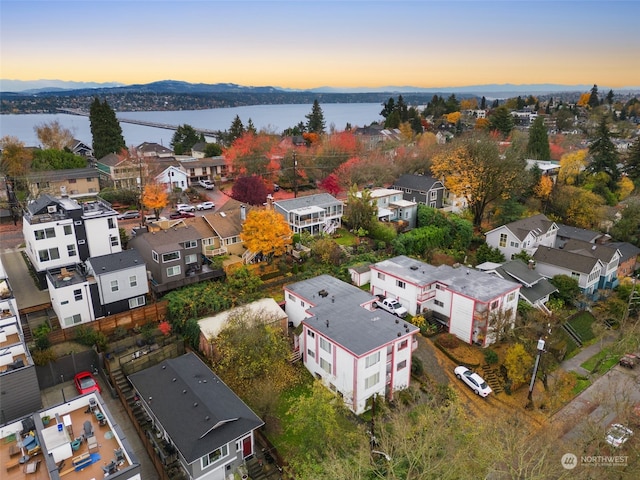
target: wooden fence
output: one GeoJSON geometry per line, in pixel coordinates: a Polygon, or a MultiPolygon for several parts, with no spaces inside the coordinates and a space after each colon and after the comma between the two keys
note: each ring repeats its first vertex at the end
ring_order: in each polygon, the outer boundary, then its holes
{"type": "Polygon", "coordinates": [[[55,330],[49,333],[48,337],[51,344],[57,344],[76,339],[78,328],[89,328],[103,333],[108,336],[112,334],[117,328],[123,328],[127,330],[139,328],[148,323],[158,323],[166,319],[167,305],[167,300],[162,300],[146,306],[117,314],[104,317],[93,322],[63,329],[55,330]]]}

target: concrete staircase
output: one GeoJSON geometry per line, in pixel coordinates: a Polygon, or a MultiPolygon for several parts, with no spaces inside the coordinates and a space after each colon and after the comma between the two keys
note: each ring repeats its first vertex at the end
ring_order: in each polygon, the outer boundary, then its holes
{"type": "Polygon", "coordinates": [[[247,469],[249,477],[253,480],[266,480],[267,476],[264,471],[262,461],[260,460],[254,455],[246,459],[245,462],[247,469]]]}
{"type": "Polygon", "coordinates": [[[503,392],[504,388],[499,370],[497,367],[486,364],[482,366],[482,371],[481,376],[487,383],[491,388],[495,394],[503,392]]]}

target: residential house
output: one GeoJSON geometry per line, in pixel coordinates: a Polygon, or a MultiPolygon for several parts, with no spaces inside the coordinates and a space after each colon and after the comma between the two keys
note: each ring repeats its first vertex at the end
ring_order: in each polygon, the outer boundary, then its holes
{"type": "Polygon", "coordinates": [[[327,193],[322,193],[285,200],[272,201],[275,211],[283,215],[294,234],[304,232],[308,232],[312,235],[317,235],[321,233],[331,233],[341,226],[341,220],[343,215],[344,207],[344,203],[327,193]]]}
{"type": "Polygon", "coordinates": [[[200,329],[200,338],[199,343],[201,352],[210,358],[214,357],[214,349],[215,339],[222,330],[227,326],[230,319],[237,318],[247,318],[258,319],[262,322],[280,329],[286,333],[288,326],[288,316],[273,298],[265,298],[237,307],[218,313],[215,315],[199,319],[198,322],[200,329]]]}
{"type": "MultiPolygon", "coordinates": [[[[403,191],[395,189],[378,188],[378,189],[369,190],[370,197],[377,207],[377,216],[380,221],[397,223],[404,226],[403,230],[415,228],[417,220],[417,202],[403,199],[403,191]]],[[[362,192],[357,192],[358,197],[362,197],[362,192]]]]}
{"type": "Polygon", "coordinates": [[[168,161],[164,160],[156,163],[151,169],[152,173],[156,182],[160,185],[164,185],[168,193],[172,192],[179,189],[179,190],[184,191],[189,187],[189,179],[186,171],[182,169],[182,164],[172,159],[168,161]]]}
{"type": "Polygon", "coordinates": [[[46,279],[52,306],[63,328],[91,322],[98,318],[134,309],[146,305],[146,295],[149,290],[145,262],[136,250],[127,250],[116,253],[90,258],[83,264],[48,270],[46,279]]]}
{"type": "Polygon", "coordinates": [[[174,447],[179,462],[187,478],[195,480],[225,480],[236,472],[246,458],[255,453],[255,431],[265,423],[216,375],[192,352],[176,358],[166,360],[154,366],[128,376],[134,389],[160,438],[174,447]]]}
{"type": "Polygon", "coordinates": [[[566,275],[578,281],[578,284],[583,294],[594,299],[597,297],[596,293],[600,279],[601,273],[605,266],[600,259],[596,257],[550,247],[543,247],[537,249],[531,258],[535,261],[536,270],[546,277],[551,278],[557,275],[566,275]]]}
{"type": "Polygon", "coordinates": [[[157,143],[147,142],[142,143],[135,148],[139,155],[148,158],[166,158],[171,157],[175,154],[172,150],[162,145],[157,143]]]}
{"type": "Polygon", "coordinates": [[[4,422],[14,420],[41,408],[41,398],[35,365],[26,343],[17,305],[9,279],[0,260],[0,384],[2,388],[2,414],[0,420],[4,422]]]}
{"type": "Polygon", "coordinates": [[[43,409],[39,407],[20,419],[0,426],[0,451],[5,449],[10,459],[5,465],[4,478],[8,480],[16,478],[30,478],[54,480],[85,480],[91,478],[107,478],[115,480],[141,480],[141,465],[121,427],[115,420],[99,393],[92,392],[43,409]]]}
{"type": "Polygon", "coordinates": [[[128,190],[137,190],[141,188],[142,180],[148,176],[148,170],[147,163],[141,158],[131,158],[127,155],[119,155],[111,153],[96,161],[96,166],[102,186],[112,186],[117,189],[128,190]]]}
{"type": "Polygon", "coordinates": [[[92,159],[94,155],[92,146],[74,138],[67,146],[73,154],[92,159]]]}
{"type": "Polygon", "coordinates": [[[189,185],[197,185],[200,180],[209,180],[215,182],[226,179],[229,175],[229,170],[224,158],[220,155],[215,157],[197,158],[179,159],[182,167],[187,173],[189,185]]]}
{"type": "Polygon", "coordinates": [[[640,249],[634,245],[627,242],[607,242],[605,245],[617,248],[621,255],[618,268],[617,275],[619,279],[624,277],[631,276],[635,273],[640,266],[638,262],[640,254],[640,249]]]}
{"type": "Polygon", "coordinates": [[[349,266],[348,271],[351,279],[351,283],[359,287],[365,285],[370,282],[371,270],[370,271],[371,262],[364,262],[350,267],[349,266]]]}
{"type": "Polygon", "coordinates": [[[466,342],[478,344],[484,347],[494,342],[498,331],[513,326],[515,321],[520,284],[505,280],[465,267],[452,267],[445,265],[436,267],[405,256],[399,256],[371,265],[371,293],[397,299],[412,315],[421,314],[446,326],[449,332],[466,342]]]}
{"type": "Polygon", "coordinates": [[[530,170],[537,166],[543,176],[549,176],[555,184],[557,178],[560,168],[559,162],[546,160],[526,159],[527,165],[527,170],[530,170]]]}
{"type": "Polygon", "coordinates": [[[121,252],[121,248],[116,211],[112,209],[109,203],[99,198],[95,201],[81,204],[71,198],[56,198],[45,193],[26,206],[23,219],[23,234],[26,246],[25,251],[35,270],[44,280],[44,271],[51,269],[55,269],[80,263],[92,257],[121,252]]]}
{"type": "Polygon", "coordinates": [[[535,263],[531,261],[526,264],[521,259],[515,259],[502,264],[487,262],[476,266],[476,269],[483,272],[496,275],[503,279],[518,282],[521,286],[519,293],[519,298],[528,304],[540,310],[547,315],[551,313],[546,306],[551,294],[557,291],[557,288],[551,284],[548,280],[535,269],[535,263]]]}
{"type": "Polygon", "coordinates": [[[564,224],[557,223],[558,230],[556,236],[556,241],[554,245],[557,248],[561,248],[569,240],[573,239],[591,243],[602,243],[608,240],[608,235],[604,234],[600,232],[566,225],[564,224]]]}
{"type": "Polygon", "coordinates": [[[408,201],[415,202],[434,208],[442,208],[444,199],[445,189],[444,184],[440,181],[428,175],[423,175],[403,174],[396,180],[390,188],[402,191],[404,199],[408,201]]]}
{"type": "Polygon", "coordinates": [[[199,158],[203,158],[207,155],[205,155],[205,151],[207,144],[207,142],[198,142],[192,146],[191,151],[191,156],[197,159],[199,158]]]}
{"type": "Polygon", "coordinates": [[[596,244],[579,240],[572,239],[564,243],[562,250],[599,259],[603,264],[597,289],[613,289],[619,284],[617,275],[619,263],[621,256],[620,251],[615,247],[605,244],[596,244]]]}
{"type": "Polygon", "coordinates": [[[243,204],[231,198],[219,209],[215,212],[206,214],[202,217],[207,226],[210,233],[208,237],[203,236],[203,252],[205,256],[210,257],[218,255],[228,255],[241,257],[245,253],[246,249],[240,235],[242,232],[242,227],[248,213],[254,207],[243,204]]]}
{"type": "MultiPolygon", "coordinates": [[[[204,280],[218,278],[224,274],[220,271],[211,269],[207,262],[203,262],[202,247],[202,235],[196,228],[181,221],[169,222],[168,228],[154,228],[144,227],[136,230],[136,233],[129,242],[129,247],[138,251],[146,263],[152,291],[156,293],[160,293],[204,280]]],[[[156,222],[156,226],[163,222],[156,222]]]]}
{"type": "Polygon", "coordinates": [[[399,142],[402,138],[402,132],[398,129],[388,129],[381,125],[372,124],[371,126],[357,128],[353,131],[354,135],[361,141],[366,148],[370,150],[378,147],[382,144],[389,142],[399,142]]]}
{"type": "Polygon", "coordinates": [[[33,172],[27,175],[27,182],[31,198],[36,198],[44,193],[54,196],[66,196],[70,198],[75,198],[91,196],[96,196],[100,190],[98,171],[94,168],[79,168],[77,169],[53,170],[33,172]]]}
{"type": "Polygon", "coordinates": [[[443,145],[451,141],[454,137],[454,135],[450,132],[446,130],[439,130],[436,134],[436,140],[437,144],[442,145],[443,145]]]}
{"type": "Polygon", "coordinates": [[[555,245],[558,228],[557,224],[549,219],[543,214],[539,214],[530,217],[518,220],[491,230],[485,234],[486,242],[488,245],[501,251],[507,260],[511,259],[513,255],[524,251],[531,256],[540,246],[551,247],[555,245]]]}
{"type": "Polygon", "coordinates": [[[419,331],[417,327],[385,311],[372,309],[373,297],[360,289],[328,275],[323,275],[285,286],[285,309],[293,326],[301,325],[300,336],[296,338],[305,367],[331,390],[337,393],[354,413],[360,414],[368,409],[367,401],[376,396],[393,399],[396,392],[409,387],[411,378],[411,354],[414,349],[414,335],[419,331]]]}

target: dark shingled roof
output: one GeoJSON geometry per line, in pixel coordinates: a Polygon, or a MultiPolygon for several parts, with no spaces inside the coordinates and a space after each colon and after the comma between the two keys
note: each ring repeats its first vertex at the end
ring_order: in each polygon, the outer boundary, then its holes
{"type": "Polygon", "coordinates": [[[603,234],[599,232],[594,231],[562,224],[557,224],[558,228],[557,237],[573,239],[580,240],[593,243],[599,238],[603,236],[603,234]]]}
{"type": "Polygon", "coordinates": [[[116,253],[108,254],[96,257],[92,257],[88,260],[92,267],[96,275],[126,269],[138,265],[144,265],[145,262],[136,249],[131,249],[116,253]]]}
{"type": "Polygon", "coordinates": [[[159,364],[128,376],[131,382],[187,462],[192,463],[207,454],[251,432],[265,423],[218,377],[192,352],[177,358],[166,360],[159,364]]]}
{"type": "Polygon", "coordinates": [[[588,274],[592,272],[599,259],[592,257],[563,250],[547,247],[539,247],[536,251],[532,258],[537,262],[552,265],[581,273],[588,274]]]}
{"type": "Polygon", "coordinates": [[[394,182],[391,188],[407,188],[420,191],[428,191],[433,188],[434,184],[440,181],[429,175],[421,175],[403,174],[394,182]]]}
{"type": "Polygon", "coordinates": [[[539,214],[530,217],[515,221],[506,225],[506,227],[522,242],[531,231],[536,236],[546,233],[554,223],[554,222],[550,220],[543,214],[539,214]]]}
{"type": "Polygon", "coordinates": [[[600,259],[604,264],[608,264],[612,259],[617,250],[614,246],[602,244],[597,244],[579,240],[571,239],[566,242],[562,248],[563,250],[600,259]]]}

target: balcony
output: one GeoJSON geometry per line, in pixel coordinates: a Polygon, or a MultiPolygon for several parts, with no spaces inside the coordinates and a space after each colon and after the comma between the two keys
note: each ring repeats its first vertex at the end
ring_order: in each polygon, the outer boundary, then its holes
{"type": "Polygon", "coordinates": [[[428,301],[432,299],[436,296],[436,291],[434,290],[428,290],[428,291],[418,294],[417,299],[418,302],[421,303],[428,301]]]}

